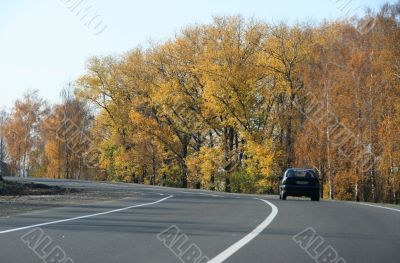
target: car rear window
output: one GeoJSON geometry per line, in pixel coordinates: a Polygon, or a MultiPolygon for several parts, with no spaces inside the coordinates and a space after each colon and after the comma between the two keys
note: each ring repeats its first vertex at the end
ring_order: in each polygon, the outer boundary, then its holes
{"type": "Polygon", "coordinates": [[[287,175],[287,177],[291,177],[308,178],[316,178],[316,176],[314,172],[312,171],[289,171],[287,175]]]}

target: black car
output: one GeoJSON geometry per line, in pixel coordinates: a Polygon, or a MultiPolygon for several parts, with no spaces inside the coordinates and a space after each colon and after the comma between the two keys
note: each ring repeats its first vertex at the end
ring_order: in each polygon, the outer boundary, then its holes
{"type": "Polygon", "coordinates": [[[286,200],[287,196],[303,196],[310,197],[312,201],[319,201],[320,197],[320,186],[318,177],[316,173],[313,169],[296,168],[292,168],[285,171],[284,176],[283,175],[279,191],[281,200],[286,200]]]}

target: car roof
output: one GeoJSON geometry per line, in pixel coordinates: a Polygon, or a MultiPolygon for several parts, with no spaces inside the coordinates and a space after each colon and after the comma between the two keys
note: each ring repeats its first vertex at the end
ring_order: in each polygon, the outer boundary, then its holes
{"type": "Polygon", "coordinates": [[[319,176],[317,172],[314,169],[310,168],[290,168],[286,170],[284,174],[285,177],[289,171],[298,172],[309,172],[309,171],[313,172],[313,175],[314,173],[317,178],[319,176]]]}
{"type": "Polygon", "coordinates": [[[314,169],[310,168],[290,168],[285,171],[290,171],[288,170],[293,171],[314,171],[314,169]]]}

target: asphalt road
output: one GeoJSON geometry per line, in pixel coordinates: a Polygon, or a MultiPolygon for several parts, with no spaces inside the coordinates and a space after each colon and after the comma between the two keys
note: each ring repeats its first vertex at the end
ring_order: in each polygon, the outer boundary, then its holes
{"type": "Polygon", "coordinates": [[[301,262],[385,262],[400,262],[400,208],[395,208],[365,205],[348,202],[311,201],[289,199],[283,202],[275,197],[263,196],[240,195],[136,185],[37,179],[33,181],[68,187],[95,189],[103,191],[126,190],[129,197],[118,201],[98,203],[87,205],[59,208],[4,218],[0,218],[0,263],[61,262],[69,263],[128,262],[152,262],[156,263],[173,262],[301,262]]]}

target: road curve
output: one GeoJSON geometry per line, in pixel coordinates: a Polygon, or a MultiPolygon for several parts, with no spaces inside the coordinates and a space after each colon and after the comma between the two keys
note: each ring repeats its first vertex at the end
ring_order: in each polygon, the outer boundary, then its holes
{"type": "Polygon", "coordinates": [[[118,184],[78,181],[35,179],[27,180],[66,187],[72,187],[111,191],[117,190],[126,191],[128,197],[118,201],[52,209],[4,218],[0,218],[0,262],[20,263],[33,262],[82,262],[86,263],[97,262],[261,262],[390,262],[400,262],[400,209],[395,207],[382,207],[368,204],[364,205],[348,202],[311,202],[307,200],[292,200],[282,201],[270,196],[240,195],[129,184],[118,184]]]}

